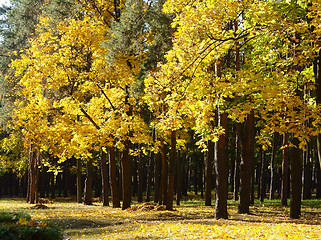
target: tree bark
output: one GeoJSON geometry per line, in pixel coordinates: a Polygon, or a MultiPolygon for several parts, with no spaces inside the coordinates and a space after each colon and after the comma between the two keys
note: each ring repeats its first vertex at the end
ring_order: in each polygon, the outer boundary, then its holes
{"type": "Polygon", "coordinates": [[[296,219],[300,218],[301,212],[301,206],[302,184],[302,152],[299,148],[299,139],[295,138],[293,138],[293,142],[294,146],[291,150],[291,154],[290,158],[291,162],[291,169],[290,173],[291,179],[291,192],[290,211],[290,218],[296,219]]]}
{"type": "Polygon", "coordinates": [[[117,180],[117,172],[115,154],[114,147],[109,147],[108,151],[109,153],[109,179],[110,187],[111,191],[112,203],[113,208],[119,208],[120,206],[119,190],[117,180]]]}
{"type": "Polygon", "coordinates": [[[143,196],[144,180],[144,175],[143,166],[145,165],[143,157],[140,154],[138,157],[138,187],[137,200],[140,204],[141,203],[143,202],[143,196]]]}
{"type": "Polygon", "coordinates": [[[270,175],[271,173],[270,180],[269,198],[270,200],[274,199],[275,185],[275,171],[274,164],[276,152],[277,144],[277,136],[275,132],[273,135],[272,152],[270,164],[270,175]]]}
{"type": "Polygon", "coordinates": [[[155,180],[154,181],[154,203],[160,203],[161,185],[161,176],[162,158],[161,153],[157,153],[155,159],[154,176],[155,180]]]}
{"type": "Polygon", "coordinates": [[[266,168],[266,154],[264,150],[262,148],[261,151],[261,164],[260,185],[260,198],[259,196],[260,202],[264,202],[264,198],[266,197],[266,176],[265,172],[266,168]]]}
{"type": "Polygon", "coordinates": [[[222,113],[218,109],[218,126],[221,126],[225,130],[225,134],[221,135],[218,141],[215,145],[215,161],[216,183],[216,194],[215,219],[219,219],[222,218],[227,219],[228,217],[227,209],[228,187],[228,160],[226,147],[227,143],[227,113],[222,113]]]}
{"type": "Polygon", "coordinates": [[[239,198],[238,213],[242,214],[245,213],[249,213],[250,200],[251,190],[251,178],[253,169],[254,157],[254,139],[255,135],[254,118],[254,109],[248,115],[246,121],[245,119],[244,127],[240,124],[238,124],[238,132],[240,137],[241,143],[241,152],[240,175],[240,187],[239,198]]]}
{"type": "Polygon", "coordinates": [[[209,140],[208,143],[208,150],[205,155],[205,206],[211,206],[212,196],[211,197],[212,187],[212,171],[214,159],[214,144],[213,142],[209,140]]]}
{"type": "Polygon", "coordinates": [[[100,149],[101,159],[101,171],[102,189],[102,196],[103,206],[108,206],[109,204],[108,187],[109,182],[108,179],[108,173],[107,158],[107,154],[103,148],[100,149]]]}
{"type": "Polygon", "coordinates": [[[79,159],[77,159],[77,181],[76,179],[77,183],[77,201],[78,203],[82,203],[82,189],[81,182],[82,184],[81,177],[82,177],[81,170],[81,160],[79,159]]]}
{"type": "Polygon", "coordinates": [[[131,141],[127,140],[125,142],[125,147],[122,153],[122,157],[121,161],[122,165],[122,198],[123,202],[122,209],[124,210],[128,208],[130,208],[131,200],[131,183],[130,164],[130,159],[129,154],[130,142],[131,141]]]}
{"type": "Polygon", "coordinates": [[[173,130],[171,132],[171,148],[169,161],[168,178],[168,189],[166,206],[166,210],[173,210],[174,192],[174,185],[175,169],[177,157],[176,148],[176,132],[177,131],[173,130]]]}
{"type": "Polygon", "coordinates": [[[286,134],[283,134],[283,144],[282,163],[282,169],[281,188],[281,205],[283,206],[287,206],[288,188],[288,172],[289,164],[288,149],[287,144],[288,146],[288,133],[284,133],[286,134]]]}
{"type": "Polygon", "coordinates": [[[32,144],[30,145],[29,154],[29,171],[28,185],[27,202],[29,202],[31,204],[35,204],[37,200],[37,182],[36,177],[38,165],[37,164],[37,152],[34,144],[32,144]]]}
{"type": "Polygon", "coordinates": [[[155,156],[154,152],[150,152],[150,156],[148,160],[147,169],[147,178],[146,195],[146,202],[150,202],[150,198],[152,186],[152,181],[153,175],[152,173],[154,164],[156,164],[155,161],[155,156]]]}
{"type": "Polygon", "coordinates": [[[92,205],[92,193],[93,175],[93,170],[92,161],[91,159],[86,162],[86,178],[85,182],[84,199],[84,204],[87,205],[92,205]]]}
{"type": "Polygon", "coordinates": [[[178,154],[177,161],[177,168],[176,166],[177,172],[177,176],[176,193],[176,205],[179,206],[180,204],[182,188],[182,169],[181,158],[180,154],[178,154]]]}
{"type": "Polygon", "coordinates": [[[236,134],[235,143],[235,160],[234,177],[234,200],[237,201],[238,199],[239,188],[240,178],[239,170],[241,158],[240,155],[240,142],[238,134],[236,134]]]}

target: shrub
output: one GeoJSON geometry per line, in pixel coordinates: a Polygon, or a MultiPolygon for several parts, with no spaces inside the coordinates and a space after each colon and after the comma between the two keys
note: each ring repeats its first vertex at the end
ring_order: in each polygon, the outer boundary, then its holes
{"type": "Polygon", "coordinates": [[[30,214],[20,213],[16,213],[0,212],[0,239],[3,240],[59,240],[63,239],[62,233],[58,229],[46,226],[46,224],[42,222],[38,223],[38,222],[31,220],[30,214]]]}

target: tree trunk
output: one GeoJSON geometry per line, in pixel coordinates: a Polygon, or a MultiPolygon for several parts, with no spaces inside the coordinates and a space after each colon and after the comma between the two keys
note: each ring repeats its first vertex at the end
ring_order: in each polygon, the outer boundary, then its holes
{"type": "Polygon", "coordinates": [[[154,176],[155,180],[154,181],[154,203],[160,203],[160,195],[162,191],[161,188],[161,173],[162,161],[162,157],[161,153],[157,153],[155,159],[154,176]]]}
{"type": "Polygon", "coordinates": [[[139,177],[138,184],[138,190],[137,197],[138,197],[137,201],[140,203],[144,202],[143,201],[143,196],[144,180],[144,173],[143,166],[145,165],[144,160],[144,159],[140,154],[138,157],[138,179],[139,177]]]}
{"type": "Polygon", "coordinates": [[[128,208],[130,208],[131,200],[131,183],[130,164],[130,159],[129,154],[130,142],[131,141],[127,140],[125,142],[125,147],[122,153],[122,162],[121,160],[122,166],[122,198],[123,202],[122,209],[124,210],[128,208]]]}
{"type": "Polygon", "coordinates": [[[109,177],[112,201],[112,204],[113,208],[120,208],[120,204],[119,191],[117,180],[117,172],[115,154],[114,147],[109,147],[109,177]]]}
{"type": "Polygon", "coordinates": [[[212,187],[212,171],[214,159],[214,144],[213,142],[209,140],[208,143],[208,150],[205,155],[205,206],[211,206],[212,196],[211,197],[212,187]]]}
{"type": "Polygon", "coordinates": [[[274,199],[275,185],[276,185],[275,182],[276,177],[275,176],[275,171],[274,164],[276,152],[277,144],[277,136],[275,132],[273,135],[272,152],[270,164],[270,175],[271,173],[270,180],[269,198],[270,200],[274,199]]]}
{"type": "Polygon", "coordinates": [[[303,177],[303,188],[302,190],[303,194],[302,199],[311,199],[312,197],[312,164],[310,154],[310,144],[308,143],[307,147],[306,145],[306,149],[303,153],[303,159],[304,165],[303,163],[304,168],[303,173],[302,179],[303,177]]]}
{"type": "Polygon", "coordinates": [[[107,158],[107,154],[103,148],[100,149],[101,159],[101,171],[102,189],[102,196],[103,206],[107,206],[109,205],[108,188],[109,181],[108,180],[108,173],[107,158]]]}
{"type": "Polygon", "coordinates": [[[266,154],[264,150],[262,148],[261,151],[261,164],[260,185],[260,202],[264,202],[264,198],[266,197],[266,176],[265,172],[266,168],[266,154]]]}
{"type": "Polygon", "coordinates": [[[302,182],[302,152],[299,148],[299,140],[296,138],[294,138],[293,141],[294,146],[291,150],[291,154],[290,158],[291,162],[291,169],[290,173],[291,179],[291,192],[290,211],[290,218],[296,219],[300,218],[301,212],[301,204],[302,182]]]}
{"type": "Polygon", "coordinates": [[[77,159],[77,201],[78,203],[82,203],[82,189],[81,182],[82,184],[81,176],[82,178],[81,169],[81,160],[79,159],[77,159]]]}
{"type": "Polygon", "coordinates": [[[181,193],[182,175],[182,171],[181,158],[180,154],[178,154],[177,163],[177,168],[176,166],[177,171],[177,175],[176,192],[176,205],[178,206],[180,205],[181,193]]]}
{"type": "Polygon", "coordinates": [[[146,202],[150,202],[150,198],[152,186],[152,180],[153,176],[152,172],[153,168],[155,161],[155,156],[154,152],[150,152],[150,156],[148,160],[147,169],[147,178],[146,195],[146,202]]]}
{"type": "Polygon", "coordinates": [[[93,176],[93,170],[92,161],[91,159],[86,162],[86,178],[85,182],[84,199],[84,204],[87,205],[92,205],[92,194],[93,176]]]}
{"type": "Polygon", "coordinates": [[[37,152],[33,143],[30,145],[29,154],[29,169],[28,188],[28,192],[27,196],[28,196],[27,202],[28,202],[31,204],[35,204],[37,201],[37,170],[38,166],[37,161],[37,152]]]}
{"type": "Polygon", "coordinates": [[[177,160],[176,153],[176,132],[177,131],[173,130],[171,132],[171,148],[169,161],[168,178],[168,189],[166,206],[166,210],[173,210],[174,192],[174,182],[175,174],[176,158],[177,160]]]}
{"type": "Polygon", "coordinates": [[[282,169],[281,188],[281,205],[283,206],[287,206],[288,188],[288,170],[289,164],[288,149],[287,144],[288,146],[288,133],[284,133],[286,134],[283,134],[283,144],[282,169]]]}
{"type": "Polygon", "coordinates": [[[242,214],[245,213],[249,213],[250,200],[251,190],[251,178],[253,169],[254,157],[254,139],[255,135],[254,118],[254,109],[248,115],[246,121],[245,119],[244,127],[239,123],[238,130],[241,142],[241,152],[240,175],[240,189],[239,198],[238,213],[242,214]]]}
{"type": "Polygon", "coordinates": [[[225,130],[225,134],[220,136],[219,140],[215,145],[215,161],[216,183],[216,194],[215,219],[219,219],[222,218],[227,219],[228,217],[227,209],[228,187],[228,159],[226,147],[227,143],[227,113],[222,113],[218,109],[218,126],[221,126],[225,130]]]}
{"type": "Polygon", "coordinates": [[[161,148],[161,176],[160,189],[159,200],[159,204],[166,204],[167,198],[167,169],[166,152],[166,147],[162,139],[161,148]]]}
{"type": "MultiPolygon", "coordinates": [[[[318,57],[315,58],[313,66],[315,79],[315,83],[316,101],[318,107],[321,103],[321,50],[319,50],[318,57]]],[[[320,167],[321,165],[321,134],[318,134],[317,137],[317,144],[318,156],[320,167]]]]}
{"type": "Polygon", "coordinates": [[[315,164],[315,173],[316,189],[316,198],[319,199],[321,198],[321,172],[320,165],[318,161],[316,161],[315,164]]]}
{"type": "Polygon", "coordinates": [[[241,157],[240,156],[240,142],[238,134],[236,134],[235,143],[235,160],[234,177],[234,200],[237,201],[238,199],[239,188],[240,178],[239,170],[241,157]]]}

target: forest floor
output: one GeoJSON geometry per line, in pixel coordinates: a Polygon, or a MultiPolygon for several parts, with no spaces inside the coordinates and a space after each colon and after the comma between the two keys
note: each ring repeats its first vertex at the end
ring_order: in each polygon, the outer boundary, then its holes
{"type": "Polygon", "coordinates": [[[175,211],[165,211],[152,204],[138,204],[134,202],[131,209],[123,210],[110,207],[103,207],[101,203],[95,203],[91,206],[87,206],[70,201],[60,199],[46,205],[49,209],[31,209],[32,205],[28,204],[22,199],[0,199],[0,211],[26,212],[30,214],[35,221],[43,221],[63,229],[65,239],[95,240],[100,239],[321,239],[321,200],[304,200],[302,207],[302,217],[297,220],[289,219],[289,207],[280,207],[280,200],[268,200],[264,203],[257,202],[250,209],[251,214],[237,214],[237,202],[230,200],[228,206],[229,220],[214,220],[215,207],[205,207],[203,201],[196,196],[192,197],[183,201],[181,206],[175,206],[175,211]]]}

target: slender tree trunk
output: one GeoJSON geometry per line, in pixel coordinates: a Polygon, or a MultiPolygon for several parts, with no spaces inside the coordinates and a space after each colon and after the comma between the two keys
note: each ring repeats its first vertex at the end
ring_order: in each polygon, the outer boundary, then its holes
{"type": "Polygon", "coordinates": [[[79,159],[77,159],[77,201],[78,203],[82,203],[82,183],[81,176],[82,178],[81,169],[81,160],[79,159]]]}
{"type": "Polygon", "coordinates": [[[269,198],[270,200],[274,199],[275,185],[276,185],[275,182],[276,177],[275,176],[275,171],[274,164],[276,152],[277,144],[277,136],[275,132],[273,135],[272,152],[270,164],[270,174],[271,172],[270,181],[269,198]]]}
{"type": "Polygon", "coordinates": [[[208,143],[208,150],[205,155],[205,206],[211,206],[211,202],[212,198],[211,194],[212,190],[212,171],[214,159],[214,144],[213,142],[209,140],[208,143]]]}
{"type": "Polygon", "coordinates": [[[282,165],[282,169],[281,188],[281,205],[283,206],[287,206],[288,188],[288,170],[289,164],[288,149],[287,144],[288,146],[288,133],[284,133],[286,134],[283,134],[283,148],[282,165]]]}
{"type": "Polygon", "coordinates": [[[168,178],[168,190],[166,206],[166,210],[173,210],[174,192],[174,185],[175,169],[177,157],[176,148],[176,131],[174,130],[172,131],[171,132],[171,148],[169,161],[168,178]]]}
{"type": "Polygon", "coordinates": [[[109,205],[108,188],[109,181],[108,180],[108,173],[107,158],[107,154],[103,148],[100,149],[101,159],[101,170],[102,188],[102,196],[103,206],[107,206],[109,205]]]}
{"type": "Polygon", "coordinates": [[[86,162],[86,178],[85,182],[84,199],[84,204],[87,205],[92,205],[92,194],[93,176],[93,170],[92,161],[91,159],[86,162]]]}
{"type": "Polygon", "coordinates": [[[155,159],[154,178],[155,176],[154,185],[154,203],[160,203],[161,185],[161,173],[162,161],[162,157],[161,153],[157,153],[155,159]]]}
{"type": "Polygon", "coordinates": [[[119,191],[117,179],[117,172],[115,154],[114,147],[109,147],[109,178],[111,193],[112,200],[112,204],[113,208],[120,208],[120,204],[119,191]]]}
{"type": "Polygon", "coordinates": [[[140,203],[144,202],[143,201],[143,197],[144,177],[144,173],[143,169],[144,161],[143,157],[140,154],[138,157],[138,179],[139,177],[138,186],[137,201],[140,203]]]}
{"type": "Polygon", "coordinates": [[[167,201],[167,179],[168,173],[167,175],[168,168],[167,170],[166,152],[166,147],[162,139],[161,148],[161,175],[160,190],[159,199],[159,203],[165,205],[167,201]]]}
{"type": "Polygon", "coordinates": [[[129,154],[130,142],[131,141],[127,140],[125,142],[125,147],[122,153],[122,157],[121,161],[122,165],[122,198],[123,202],[122,209],[124,210],[128,208],[130,208],[131,200],[131,183],[130,164],[130,159],[129,154]]]}
{"type": "Polygon", "coordinates": [[[241,154],[240,173],[240,189],[239,198],[238,213],[249,213],[250,200],[251,192],[251,178],[253,169],[254,157],[254,139],[255,135],[254,118],[254,109],[248,115],[246,120],[244,124],[244,128],[239,124],[238,130],[241,141],[241,150],[242,156],[241,154]]]}
{"type": "Polygon", "coordinates": [[[181,190],[182,186],[181,188],[182,178],[182,169],[181,160],[181,156],[182,155],[178,154],[177,161],[177,168],[176,166],[177,172],[177,176],[176,193],[176,205],[179,206],[180,204],[181,194],[181,190]]]}
{"type": "Polygon", "coordinates": [[[266,178],[265,174],[266,166],[266,154],[264,150],[262,148],[261,151],[261,166],[260,183],[260,202],[264,202],[264,198],[266,197],[266,178]]]}
{"type": "Polygon", "coordinates": [[[152,174],[154,162],[156,165],[155,160],[155,156],[154,152],[150,152],[150,156],[148,160],[147,169],[147,178],[146,195],[146,202],[150,202],[150,197],[151,193],[152,183],[153,174],[152,174]]]}
{"type": "Polygon", "coordinates": [[[310,143],[308,143],[306,147],[306,149],[303,154],[303,163],[304,161],[303,168],[304,166],[303,174],[302,179],[303,177],[303,187],[302,191],[303,193],[302,198],[305,199],[311,199],[312,197],[312,168],[313,168],[311,160],[310,151],[310,143]]]}
{"type": "Polygon", "coordinates": [[[216,183],[216,198],[215,215],[215,219],[219,219],[222,218],[227,219],[228,217],[227,209],[228,187],[228,160],[226,148],[227,142],[227,113],[222,113],[218,109],[218,125],[225,129],[225,134],[220,136],[219,140],[215,145],[215,161],[216,183]]]}
{"type": "MultiPolygon", "coordinates": [[[[316,101],[318,107],[321,103],[321,50],[319,50],[318,56],[315,58],[313,66],[315,79],[315,83],[316,101]]],[[[318,134],[317,137],[317,144],[318,156],[320,167],[321,165],[321,134],[318,134]]]]}
{"type": "Polygon", "coordinates": [[[320,165],[318,161],[316,161],[315,166],[315,172],[316,188],[316,198],[319,199],[321,198],[321,172],[320,165]]]}
{"type": "Polygon", "coordinates": [[[235,143],[235,160],[234,177],[234,200],[237,201],[238,199],[239,188],[240,178],[239,170],[241,158],[240,155],[240,142],[238,134],[236,134],[235,143]]]}
{"type": "Polygon", "coordinates": [[[299,139],[295,138],[293,140],[294,147],[291,150],[291,154],[290,158],[291,162],[291,191],[290,212],[290,218],[291,218],[295,219],[300,218],[301,212],[301,205],[302,183],[302,152],[299,148],[299,139]]]}

